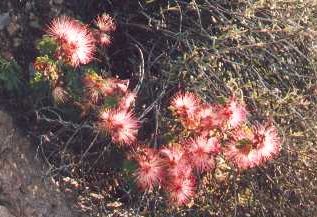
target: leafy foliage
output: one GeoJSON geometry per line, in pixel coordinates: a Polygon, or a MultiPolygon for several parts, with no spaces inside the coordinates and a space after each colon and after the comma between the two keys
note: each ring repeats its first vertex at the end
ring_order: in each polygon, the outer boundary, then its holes
{"type": "Polygon", "coordinates": [[[23,84],[21,76],[22,70],[16,61],[13,60],[9,61],[6,60],[1,57],[0,58],[0,87],[4,90],[10,93],[17,94],[21,94],[23,91],[23,84]]]}

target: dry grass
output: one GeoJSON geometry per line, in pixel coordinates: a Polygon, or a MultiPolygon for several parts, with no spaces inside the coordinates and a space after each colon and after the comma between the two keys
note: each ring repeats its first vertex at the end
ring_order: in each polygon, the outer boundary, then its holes
{"type": "MultiPolygon", "coordinates": [[[[62,115],[56,107],[43,107],[37,110],[38,119],[42,120],[35,131],[39,132],[39,149],[50,168],[48,174],[58,180],[63,189],[71,189],[78,197],[78,206],[93,216],[101,216],[106,213],[111,216],[124,210],[132,216],[142,215],[147,216],[317,216],[317,210],[317,162],[316,158],[317,102],[316,64],[317,56],[316,38],[317,34],[317,5],[315,1],[279,0],[228,1],[218,0],[165,1],[155,0],[142,2],[117,0],[113,1],[97,2],[97,10],[102,11],[106,8],[115,16],[119,23],[119,30],[115,36],[113,45],[107,54],[107,61],[102,63],[106,69],[125,77],[130,77],[139,89],[138,112],[144,124],[139,139],[151,145],[164,143],[166,127],[169,123],[169,114],[166,105],[170,95],[180,88],[196,92],[209,102],[214,102],[233,94],[245,100],[253,116],[250,121],[270,119],[276,124],[283,139],[283,149],[279,158],[263,167],[243,172],[227,170],[225,163],[216,174],[228,178],[221,182],[212,174],[208,174],[200,180],[201,184],[196,199],[189,207],[173,208],[168,206],[159,193],[142,194],[136,190],[129,171],[125,170],[124,154],[93,130],[89,121],[73,122],[62,115]]],[[[85,8],[91,8],[91,4],[86,1],[85,8]]],[[[77,10],[84,11],[84,7],[77,10]]]]}

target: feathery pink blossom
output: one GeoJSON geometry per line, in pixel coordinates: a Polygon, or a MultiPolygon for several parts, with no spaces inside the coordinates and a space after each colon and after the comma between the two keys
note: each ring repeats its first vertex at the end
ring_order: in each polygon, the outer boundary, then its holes
{"type": "Polygon", "coordinates": [[[212,137],[208,139],[207,137],[200,136],[194,139],[190,139],[186,144],[188,153],[188,159],[189,157],[191,163],[194,167],[199,173],[207,171],[213,169],[215,166],[214,157],[210,154],[213,153],[218,153],[220,150],[220,146],[219,142],[217,138],[212,137]]]}
{"type": "Polygon", "coordinates": [[[272,125],[266,125],[268,126],[262,125],[257,125],[255,128],[255,147],[257,151],[261,163],[263,163],[267,161],[272,159],[274,156],[278,155],[281,149],[281,140],[278,134],[276,127],[272,125]]]}
{"type": "Polygon", "coordinates": [[[115,31],[116,27],[116,25],[114,21],[109,15],[105,14],[96,17],[95,22],[96,25],[99,29],[99,31],[95,31],[95,35],[100,44],[107,47],[111,42],[111,38],[109,34],[114,31],[115,31]]]}
{"type": "Polygon", "coordinates": [[[172,202],[179,206],[187,204],[194,196],[195,195],[196,185],[194,177],[189,177],[185,178],[181,177],[173,177],[175,178],[171,180],[167,187],[167,191],[168,191],[171,202],[172,202]]]}
{"type": "Polygon", "coordinates": [[[205,104],[201,106],[201,107],[197,113],[198,118],[196,119],[199,119],[199,127],[201,131],[209,131],[217,127],[221,127],[223,124],[225,118],[222,114],[219,106],[215,105],[205,104]]]}
{"type": "Polygon", "coordinates": [[[179,144],[173,144],[172,146],[163,148],[159,151],[162,157],[166,162],[168,175],[167,173],[168,178],[169,177],[188,177],[192,176],[192,167],[188,161],[187,155],[186,154],[186,150],[179,144]]]}
{"type": "Polygon", "coordinates": [[[127,110],[131,107],[134,102],[136,98],[136,94],[133,92],[128,92],[127,94],[120,99],[118,106],[120,109],[127,110]]]}
{"type": "MultiPolygon", "coordinates": [[[[95,73],[90,73],[92,74],[87,74],[83,77],[82,81],[85,89],[85,94],[86,96],[92,103],[97,104],[102,101],[105,97],[110,96],[114,96],[118,97],[123,96],[126,94],[128,87],[129,80],[122,80],[115,78],[111,78],[105,79],[95,73]]],[[[128,95],[130,98],[125,101],[127,104],[128,102],[127,100],[131,101],[132,95],[128,95]]]]}
{"type": "Polygon", "coordinates": [[[228,127],[231,128],[235,128],[239,126],[247,120],[248,111],[246,110],[245,106],[233,98],[230,101],[226,107],[225,110],[225,114],[227,115],[228,121],[228,127]]]}
{"type": "Polygon", "coordinates": [[[175,94],[175,95],[172,99],[170,105],[171,103],[171,108],[177,115],[184,116],[191,116],[195,114],[200,105],[200,100],[194,93],[188,92],[182,93],[184,92],[179,92],[175,94]]]}
{"type": "Polygon", "coordinates": [[[93,58],[95,50],[95,42],[93,34],[90,31],[87,26],[83,25],[78,21],[70,18],[66,16],[61,16],[63,17],[56,18],[51,22],[49,26],[47,31],[48,35],[54,38],[58,43],[60,47],[57,52],[57,55],[61,58],[66,59],[72,66],[76,67],[82,64],[86,64],[90,62],[93,58]]]}
{"type": "Polygon", "coordinates": [[[259,164],[259,156],[256,150],[249,147],[252,145],[248,144],[244,144],[243,147],[238,147],[234,145],[230,145],[225,151],[224,153],[227,159],[231,160],[238,168],[243,169],[253,168],[259,164]]]}
{"type": "Polygon", "coordinates": [[[135,158],[137,162],[138,166],[138,168],[135,173],[134,175],[135,175],[138,186],[144,190],[152,190],[154,186],[161,184],[165,177],[164,169],[165,169],[164,163],[157,152],[155,150],[148,148],[143,148],[142,150],[138,152],[135,158]]]}
{"type": "Polygon", "coordinates": [[[242,169],[246,169],[254,167],[258,165],[259,163],[259,156],[256,150],[254,148],[253,150],[254,134],[251,128],[239,128],[233,132],[233,135],[232,140],[227,146],[224,150],[224,154],[227,159],[233,162],[238,168],[242,169]]]}
{"type": "Polygon", "coordinates": [[[187,150],[191,151],[189,152],[196,150],[200,150],[203,152],[210,154],[217,154],[220,152],[220,148],[221,149],[219,140],[215,137],[209,137],[199,136],[194,139],[190,139],[188,143],[187,144],[187,150]]]}
{"type": "Polygon", "coordinates": [[[95,23],[98,28],[102,31],[107,33],[112,32],[116,30],[116,25],[113,19],[110,15],[106,14],[102,14],[104,15],[97,16],[95,20],[95,23]]]}
{"type": "Polygon", "coordinates": [[[134,143],[135,143],[138,132],[139,127],[140,127],[138,119],[137,119],[131,111],[116,109],[110,109],[112,110],[102,112],[99,117],[100,117],[100,121],[101,121],[99,125],[100,128],[105,130],[110,134],[113,141],[114,142],[119,144],[130,145],[134,143]]]}
{"type": "Polygon", "coordinates": [[[181,144],[171,144],[173,145],[169,147],[165,147],[160,150],[160,154],[161,154],[163,158],[167,159],[167,160],[170,165],[174,165],[178,162],[184,157],[185,153],[184,149],[179,145],[181,144]]]}
{"type": "Polygon", "coordinates": [[[100,76],[94,73],[95,74],[87,74],[83,77],[82,81],[84,86],[85,91],[84,93],[85,95],[92,103],[97,104],[102,101],[102,100],[105,96],[105,94],[108,90],[109,87],[106,85],[106,81],[100,76]]]}

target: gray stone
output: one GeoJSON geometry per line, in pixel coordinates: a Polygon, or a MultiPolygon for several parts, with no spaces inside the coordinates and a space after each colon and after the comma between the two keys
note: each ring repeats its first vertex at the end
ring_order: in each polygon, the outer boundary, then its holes
{"type": "Polygon", "coordinates": [[[0,30],[3,30],[10,22],[10,17],[9,12],[4,13],[0,14],[0,30]]]}
{"type": "Polygon", "coordinates": [[[58,188],[50,179],[44,178],[45,171],[39,159],[35,158],[35,153],[29,141],[19,133],[13,124],[11,117],[0,109],[0,190],[0,201],[10,205],[9,210],[5,207],[0,205],[0,217],[79,217],[81,215],[70,208],[71,199],[66,200],[64,196],[58,190],[58,188]]]}
{"type": "Polygon", "coordinates": [[[16,217],[14,216],[10,213],[6,207],[2,206],[0,206],[0,216],[3,217],[16,217]]]}
{"type": "Polygon", "coordinates": [[[63,0],[54,0],[54,3],[58,4],[62,4],[63,2],[63,0]]]}

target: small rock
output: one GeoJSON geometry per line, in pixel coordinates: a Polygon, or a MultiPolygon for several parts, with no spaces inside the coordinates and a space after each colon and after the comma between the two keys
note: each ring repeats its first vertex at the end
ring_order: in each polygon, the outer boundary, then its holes
{"type": "Polygon", "coordinates": [[[19,25],[16,23],[11,23],[7,26],[7,30],[10,36],[14,35],[18,30],[19,29],[19,25]]]}
{"type": "Polygon", "coordinates": [[[19,47],[21,45],[22,41],[22,39],[18,38],[14,38],[13,41],[13,46],[15,47],[19,47]]]}
{"type": "Polygon", "coordinates": [[[54,0],[54,3],[58,4],[62,4],[63,2],[63,0],[54,0]]]}
{"type": "Polygon", "coordinates": [[[29,22],[30,27],[37,29],[41,29],[42,28],[38,21],[39,20],[34,20],[29,22]]]}
{"type": "Polygon", "coordinates": [[[0,30],[3,30],[10,22],[10,17],[9,12],[4,13],[0,14],[0,30]]]}
{"type": "Polygon", "coordinates": [[[6,207],[2,206],[0,206],[0,216],[3,217],[14,217],[8,210],[6,207]]]}
{"type": "Polygon", "coordinates": [[[28,11],[30,11],[32,8],[33,7],[31,2],[27,1],[29,2],[26,2],[25,6],[25,10],[28,11]]]}

